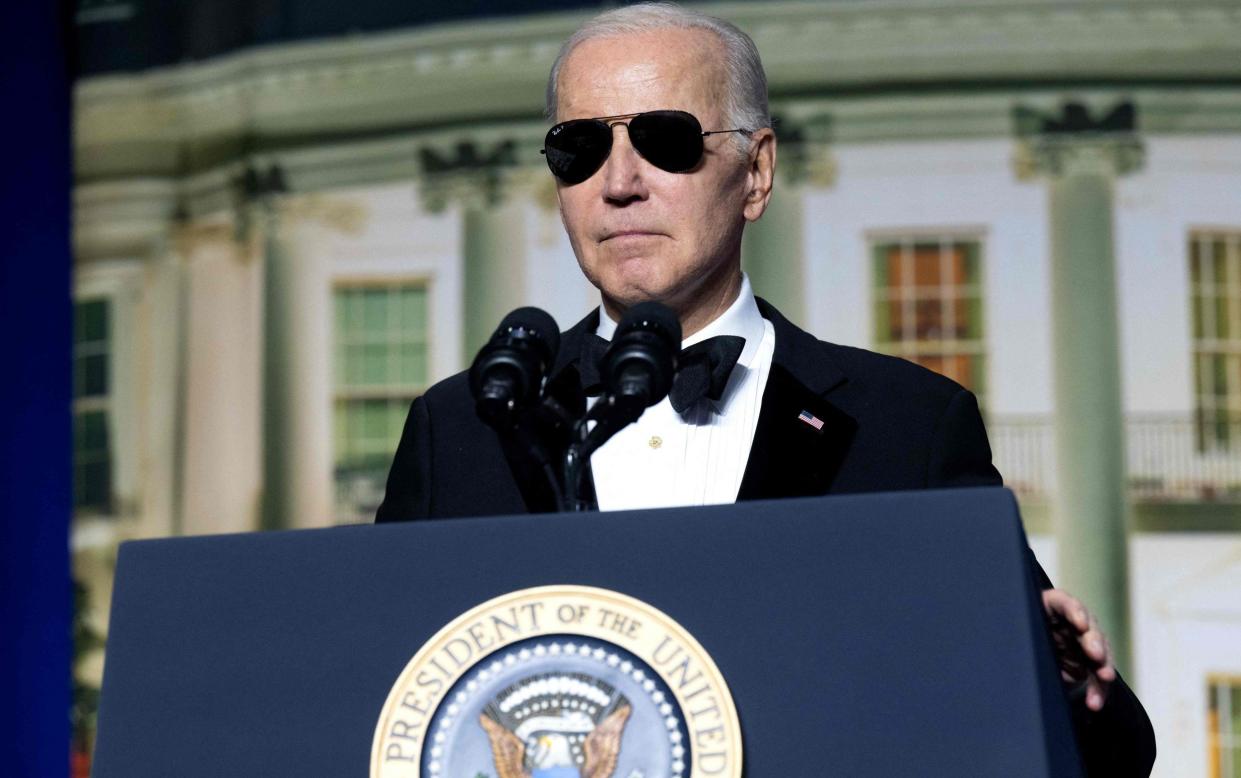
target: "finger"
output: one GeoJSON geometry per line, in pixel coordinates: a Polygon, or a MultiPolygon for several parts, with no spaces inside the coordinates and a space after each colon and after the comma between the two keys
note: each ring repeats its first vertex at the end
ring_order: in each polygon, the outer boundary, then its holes
{"type": "Polygon", "coordinates": [[[1051,589],[1043,592],[1043,598],[1045,610],[1054,620],[1072,625],[1080,634],[1088,631],[1090,624],[1090,614],[1081,602],[1063,590],[1051,589]]]}
{"type": "Polygon", "coordinates": [[[1097,676],[1092,675],[1087,683],[1086,698],[1086,704],[1089,709],[1096,712],[1102,709],[1106,701],[1110,688],[1110,684],[1104,683],[1099,680],[1097,676]]]}
{"type": "Polygon", "coordinates": [[[1092,618],[1088,610],[1080,602],[1075,599],[1070,597],[1071,603],[1068,607],[1068,613],[1072,624],[1082,633],[1089,631],[1092,625],[1092,618]]]}
{"type": "Polygon", "coordinates": [[[1105,701],[1105,693],[1096,680],[1093,676],[1087,683],[1086,702],[1087,708],[1096,712],[1102,709],[1105,701]]]}
{"type": "Polygon", "coordinates": [[[1105,659],[1102,666],[1097,670],[1095,675],[1102,683],[1106,692],[1117,678],[1117,672],[1115,666],[1115,658],[1110,643],[1104,635],[1103,640],[1105,652],[1105,659]]]}
{"type": "Polygon", "coordinates": [[[1085,655],[1096,668],[1108,664],[1110,657],[1109,647],[1101,631],[1096,628],[1092,628],[1079,637],[1079,642],[1085,655]]]}

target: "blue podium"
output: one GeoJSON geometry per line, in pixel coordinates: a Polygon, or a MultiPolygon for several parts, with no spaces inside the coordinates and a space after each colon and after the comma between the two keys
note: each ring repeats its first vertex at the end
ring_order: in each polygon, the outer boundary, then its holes
{"type": "Polygon", "coordinates": [[[1055,668],[1015,501],[1007,490],[987,488],[756,502],[706,508],[485,518],[130,542],[120,548],[95,761],[95,776],[377,776],[635,775],[860,776],[933,775],[1071,776],[1081,774],[1068,709],[1055,668]],[[734,765],[712,750],[727,734],[699,722],[723,716],[695,699],[697,668],[676,658],[670,634],[704,656],[696,661],[730,700],[741,735],[734,765]],[[641,650],[624,642],[645,630],[655,646],[644,675],[641,650]],[[468,772],[450,766],[453,748],[472,754],[468,772]],[[648,608],[649,617],[624,616],[611,602],[648,608]],[[557,671],[539,665],[550,653],[573,660],[557,671]],[[651,723],[642,717],[643,704],[663,711],[651,723]],[[591,629],[557,631],[572,618],[591,629]]]}

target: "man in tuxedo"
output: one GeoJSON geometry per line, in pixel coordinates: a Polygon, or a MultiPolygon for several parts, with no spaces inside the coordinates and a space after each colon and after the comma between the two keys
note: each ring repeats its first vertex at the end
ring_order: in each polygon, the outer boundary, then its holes
{"type": "MultiPolygon", "coordinates": [[[[590,340],[611,337],[623,312],[639,302],[658,300],[679,315],[686,347],[727,335],[745,339],[739,353],[714,348],[713,380],[703,395],[665,399],[605,444],[593,457],[596,494],[601,510],[707,504],[774,497],[1001,484],[973,394],[945,378],[905,361],[818,341],[755,297],[740,267],[744,225],[761,217],[772,195],[777,144],[768,112],[765,76],[752,40],[733,25],[672,6],[638,6],[610,11],[586,23],[564,46],[548,81],[548,113],[555,122],[544,149],[556,181],[560,211],[581,270],[601,294],[602,307],[564,334],[552,377],[573,371],[591,384],[590,340]]],[[[535,485],[541,480],[520,457],[506,456],[497,435],[477,419],[464,374],[437,384],[412,405],[376,521],[518,513],[545,508],[535,485]]],[[[1090,774],[1147,775],[1155,758],[1153,734],[1142,706],[1116,673],[1107,640],[1084,604],[1052,586],[1031,556],[1065,683],[1074,699],[1075,725],[1090,774]]]]}

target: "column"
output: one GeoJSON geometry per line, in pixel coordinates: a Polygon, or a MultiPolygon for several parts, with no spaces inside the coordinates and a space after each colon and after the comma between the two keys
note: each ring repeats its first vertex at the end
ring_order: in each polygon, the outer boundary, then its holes
{"type": "Polygon", "coordinates": [[[530,177],[525,172],[535,160],[544,165],[536,152],[540,145],[534,137],[485,142],[476,138],[461,139],[449,145],[424,147],[419,150],[420,168],[419,195],[426,210],[438,212],[451,205],[460,206],[462,215],[463,307],[462,349],[463,363],[469,365],[479,348],[485,343],[505,314],[522,304],[526,296],[527,233],[524,197],[509,197],[515,187],[523,187],[530,177]]]}
{"type": "Polygon", "coordinates": [[[776,186],[767,209],[759,220],[746,226],[742,244],[742,265],[750,280],[756,294],[776,306],[787,318],[796,323],[805,323],[804,222],[802,200],[803,189],[780,175],[780,185],[776,186]]]}
{"type": "Polygon", "coordinates": [[[263,235],[259,251],[264,258],[263,399],[263,527],[269,529],[326,526],[333,524],[334,477],[332,447],[332,311],[329,255],[333,234],[330,208],[319,198],[308,195],[275,195],[262,207],[263,235]]]}
{"type": "Polygon", "coordinates": [[[152,536],[179,534],[181,521],[179,516],[184,427],[184,367],[186,352],[184,341],[185,295],[182,260],[178,253],[170,251],[152,261],[149,284],[148,323],[147,415],[146,442],[147,461],[144,467],[147,485],[144,534],[152,536]]]}
{"type": "Polygon", "coordinates": [[[260,265],[239,240],[232,219],[190,225],[183,229],[180,241],[185,259],[185,344],[183,466],[181,478],[181,529],[186,535],[250,531],[258,528],[261,473],[261,410],[260,347],[262,342],[260,265]]]}
{"type": "Polygon", "coordinates": [[[109,298],[111,304],[109,433],[112,458],[112,517],[119,524],[127,524],[140,520],[142,512],[143,480],[140,473],[142,410],[138,401],[141,388],[139,369],[140,361],[140,309],[143,292],[143,267],[140,260],[102,261],[100,270],[108,277],[106,283],[113,288],[109,298]]]}
{"type": "Polygon", "coordinates": [[[481,198],[472,198],[463,205],[462,235],[464,314],[464,363],[469,364],[480,347],[484,344],[507,313],[524,303],[526,288],[526,242],[525,203],[515,198],[506,202],[487,201],[481,198]]]}
{"type": "Polygon", "coordinates": [[[1099,616],[1122,666],[1131,667],[1127,554],[1127,505],[1123,406],[1113,229],[1114,178],[1140,166],[1142,145],[1130,132],[1049,132],[1032,139],[1024,149],[1033,170],[1047,177],[1049,196],[1054,366],[1055,434],[1058,486],[1053,504],[1059,557],[1057,585],[1079,597],[1099,616]]]}

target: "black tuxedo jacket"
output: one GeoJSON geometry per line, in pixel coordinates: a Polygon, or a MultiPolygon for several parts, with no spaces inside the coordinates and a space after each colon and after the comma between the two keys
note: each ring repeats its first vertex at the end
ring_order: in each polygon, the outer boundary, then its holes
{"type": "MultiPolygon", "coordinates": [[[[775,329],[775,351],[738,500],[1001,484],[975,398],[955,382],[904,360],[823,342],[793,325],[761,298],[758,307],[775,329]],[[825,422],[818,431],[798,418],[804,409],[825,422]]],[[[464,372],[435,385],[413,403],[392,466],[376,522],[525,513],[553,509],[539,485],[543,480],[523,457],[507,456],[497,435],[477,418],[464,372]]],[[[1091,715],[1080,702],[1074,705],[1075,727],[1089,775],[1148,775],[1155,756],[1153,732],[1143,707],[1123,681],[1117,681],[1103,711],[1091,715]]],[[[598,322],[596,311],[564,334],[552,376],[573,368],[584,336],[594,332],[598,322]]],[[[1044,589],[1050,582],[1031,554],[1031,568],[1044,589]]]]}

